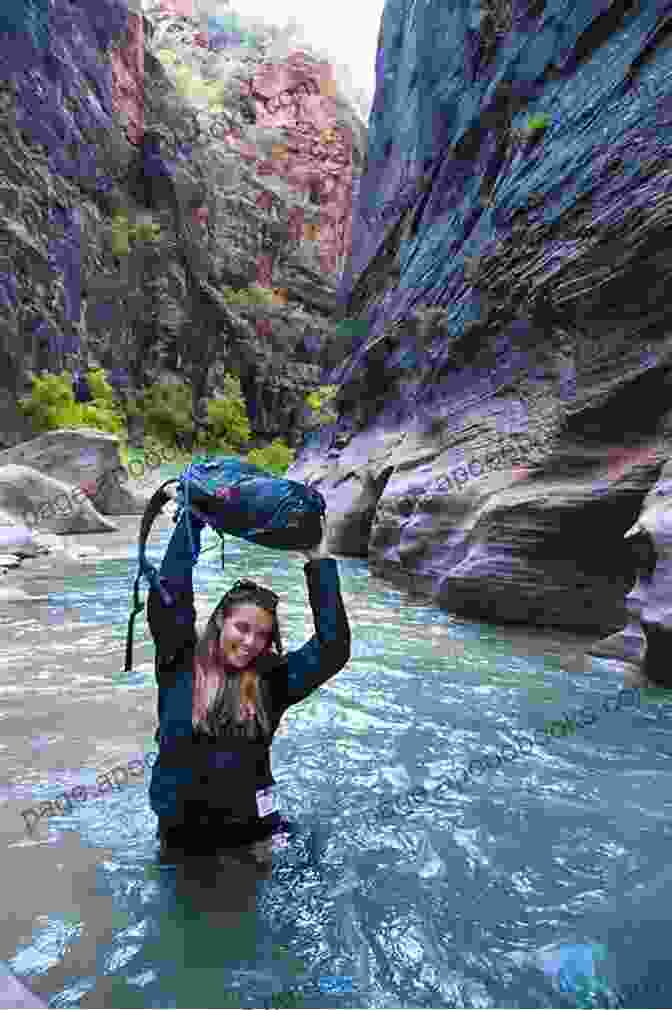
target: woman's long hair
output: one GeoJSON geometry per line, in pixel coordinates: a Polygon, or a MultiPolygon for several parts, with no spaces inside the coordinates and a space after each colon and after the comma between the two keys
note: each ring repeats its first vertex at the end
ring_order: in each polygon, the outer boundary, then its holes
{"type": "Polygon", "coordinates": [[[277,616],[278,597],[270,591],[248,580],[239,580],[222,598],[213,612],[194,652],[192,722],[194,729],[216,737],[222,734],[256,738],[260,728],[264,737],[270,738],[271,727],[265,690],[260,690],[260,673],[274,665],[283,652],[277,616]],[[272,616],[273,623],[268,645],[249,668],[239,671],[226,666],[219,645],[223,623],[237,606],[250,603],[259,606],[272,616]],[[256,711],[256,720],[240,719],[240,705],[246,702],[254,704],[256,711]]]}

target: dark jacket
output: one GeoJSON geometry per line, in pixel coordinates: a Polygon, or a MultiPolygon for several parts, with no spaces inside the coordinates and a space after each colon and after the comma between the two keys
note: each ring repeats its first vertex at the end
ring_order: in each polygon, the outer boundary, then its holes
{"type": "Polygon", "coordinates": [[[256,791],[274,784],[268,756],[273,735],[286,708],[301,701],[345,666],[350,657],[350,628],[342,600],[336,559],[328,558],[307,562],[304,568],[316,634],[299,649],[273,659],[258,661],[259,685],[272,726],[270,739],[253,741],[244,738],[221,735],[215,739],[192,730],[192,696],[193,656],[197,640],[193,594],[192,570],[200,549],[201,523],[191,517],[196,558],[192,558],[185,513],[175,528],[160,573],[162,582],[175,599],[175,606],[166,606],[154,589],[148,596],[148,620],[157,650],[155,670],[159,689],[157,741],[160,753],[153,767],[150,789],[150,805],[159,818],[160,829],[197,825],[216,831],[234,844],[237,838],[259,837],[268,832],[271,818],[257,816],[256,791]]]}

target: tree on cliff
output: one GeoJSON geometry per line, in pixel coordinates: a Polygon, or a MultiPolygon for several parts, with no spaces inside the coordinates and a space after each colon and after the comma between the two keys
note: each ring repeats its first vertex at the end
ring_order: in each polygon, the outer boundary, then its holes
{"type": "Polygon", "coordinates": [[[86,286],[86,295],[95,310],[86,315],[89,338],[98,331],[104,331],[117,369],[122,368],[127,380],[116,391],[126,416],[129,446],[142,446],[144,438],[143,414],[137,409],[137,403],[148,380],[148,368],[151,352],[156,350],[159,307],[163,294],[165,270],[161,265],[167,254],[156,241],[159,234],[158,226],[149,213],[139,214],[136,220],[130,223],[128,212],[119,205],[113,215],[110,236],[112,253],[116,262],[116,274],[90,278],[86,286]]]}

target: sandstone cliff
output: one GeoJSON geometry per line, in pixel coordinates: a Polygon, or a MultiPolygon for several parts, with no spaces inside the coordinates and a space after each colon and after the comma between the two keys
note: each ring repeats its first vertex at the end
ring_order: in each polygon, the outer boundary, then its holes
{"type": "Polygon", "coordinates": [[[628,623],[623,600],[634,578],[624,538],[669,451],[669,249],[665,237],[672,215],[668,163],[672,3],[492,0],[485,5],[437,0],[414,6],[388,0],[381,25],[367,163],[354,213],[352,251],[340,292],[351,330],[340,366],[324,372],[323,381],[338,384],[337,421],[304,447],[288,477],[314,481],[325,496],[333,518],[330,549],[369,557],[372,571],[429,592],[449,610],[488,620],[546,624],[609,633],[628,623]]]}
{"type": "MultiPolygon", "coordinates": [[[[0,368],[5,404],[28,392],[31,371],[100,366],[110,369],[128,394],[168,373],[191,377],[197,414],[203,398],[218,393],[218,377],[224,370],[239,374],[255,436],[295,438],[304,430],[306,392],[318,384],[320,370],[338,362],[330,332],[338,273],[349,251],[352,181],[364,156],[365,128],[335,83],[329,64],[306,51],[294,51],[290,38],[271,26],[251,26],[232,11],[226,31],[184,2],[143,3],[129,9],[114,0],[36,0],[7,25],[0,21],[0,368]],[[265,290],[251,304],[238,304],[225,294],[256,285],[265,290]]],[[[25,425],[7,415],[0,437],[9,446],[26,437],[25,425]]]]}

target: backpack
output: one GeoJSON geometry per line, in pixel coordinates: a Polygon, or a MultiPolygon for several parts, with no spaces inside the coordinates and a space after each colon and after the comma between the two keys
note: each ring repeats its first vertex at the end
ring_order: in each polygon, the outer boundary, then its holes
{"type": "Polygon", "coordinates": [[[224,560],[224,534],[228,533],[259,545],[281,550],[308,550],[317,546],[322,538],[322,518],[326,513],[326,501],[320,492],[304,484],[276,476],[235,457],[198,457],[177,477],[165,481],[148,502],[140,524],[138,570],[134,586],[133,608],[129,618],[126,646],[125,672],[132,670],[132,641],[135,616],[145,607],[139,598],[139,583],[142,576],[160,593],[163,603],[170,606],[175,602],[160,581],[157,569],[146,560],[145,547],[153,521],[171,497],[163,490],[170,484],[178,484],[176,499],[179,507],[173,522],[178,522],[183,512],[195,515],[218,533],[222,542],[222,564],[224,560]]]}

